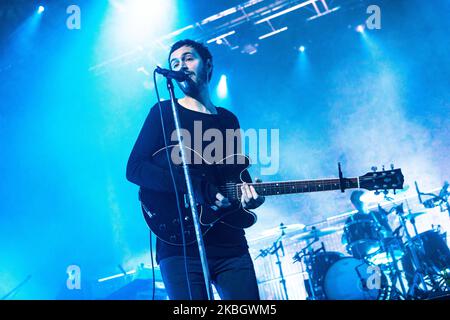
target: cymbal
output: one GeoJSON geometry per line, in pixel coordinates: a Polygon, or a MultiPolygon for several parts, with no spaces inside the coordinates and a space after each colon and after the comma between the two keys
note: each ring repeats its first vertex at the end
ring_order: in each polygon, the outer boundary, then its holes
{"type": "Polygon", "coordinates": [[[329,227],[327,228],[317,229],[315,228],[309,231],[305,232],[295,235],[289,239],[298,240],[306,240],[324,236],[332,234],[340,230],[342,230],[342,227],[329,227]]]}
{"type": "Polygon", "coordinates": [[[420,211],[418,212],[414,212],[405,214],[404,217],[410,220],[422,215],[425,214],[429,213],[429,211],[420,211]]]}
{"type": "Polygon", "coordinates": [[[305,230],[306,225],[302,224],[296,224],[284,225],[282,222],[279,226],[274,228],[268,229],[258,234],[255,238],[249,239],[250,242],[258,241],[273,238],[273,237],[286,236],[299,231],[305,230]]]}

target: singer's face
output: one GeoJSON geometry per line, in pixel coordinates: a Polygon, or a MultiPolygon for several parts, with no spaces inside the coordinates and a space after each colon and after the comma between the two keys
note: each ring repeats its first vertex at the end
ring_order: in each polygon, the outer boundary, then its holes
{"type": "Polygon", "coordinates": [[[173,52],[170,57],[170,66],[172,70],[177,71],[182,71],[188,74],[191,80],[199,87],[203,86],[208,84],[207,73],[206,67],[202,59],[195,49],[191,47],[187,46],[183,46],[173,52]]]}

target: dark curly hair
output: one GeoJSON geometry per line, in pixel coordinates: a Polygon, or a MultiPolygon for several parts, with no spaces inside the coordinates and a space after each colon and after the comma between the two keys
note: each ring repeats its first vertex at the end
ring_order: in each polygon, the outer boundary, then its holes
{"type": "Polygon", "coordinates": [[[173,44],[171,48],[168,56],[168,60],[170,68],[171,68],[170,63],[170,57],[173,52],[178,49],[184,46],[187,46],[195,49],[198,53],[202,59],[203,63],[206,65],[207,61],[209,60],[211,64],[211,70],[208,75],[209,82],[211,80],[213,69],[213,59],[211,54],[208,48],[203,44],[199,42],[189,39],[185,39],[183,40],[177,41],[177,42],[173,44]]]}

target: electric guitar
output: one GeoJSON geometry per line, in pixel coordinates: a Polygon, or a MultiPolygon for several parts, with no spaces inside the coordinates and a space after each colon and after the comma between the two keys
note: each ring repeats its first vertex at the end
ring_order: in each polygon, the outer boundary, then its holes
{"type": "MultiPolygon", "coordinates": [[[[181,229],[181,223],[183,224],[184,240],[186,244],[193,244],[196,240],[195,230],[192,220],[192,215],[187,195],[179,194],[178,201],[175,193],[159,192],[141,187],[139,193],[143,215],[147,224],[152,231],[160,240],[173,245],[183,245],[183,240],[181,229]],[[181,210],[181,220],[178,210],[178,206],[181,210]]],[[[197,211],[199,215],[199,220],[203,234],[207,233],[216,223],[221,223],[233,228],[245,229],[255,224],[257,217],[255,213],[242,207],[240,200],[242,195],[241,188],[243,184],[242,173],[251,166],[248,156],[236,154],[232,165],[228,164],[223,167],[224,171],[223,178],[211,177],[206,176],[202,178],[215,185],[221,194],[230,200],[232,206],[215,211],[207,205],[197,205],[197,211]]],[[[339,165],[339,178],[335,179],[305,180],[298,180],[271,182],[246,183],[253,186],[259,195],[266,196],[340,190],[360,188],[377,192],[391,190],[402,189],[404,179],[401,169],[397,169],[369,172],[362,176],[353,178],[343,178],[339,165]]],[[[163,148],[157,152],[165,152],[163,148]]]]}

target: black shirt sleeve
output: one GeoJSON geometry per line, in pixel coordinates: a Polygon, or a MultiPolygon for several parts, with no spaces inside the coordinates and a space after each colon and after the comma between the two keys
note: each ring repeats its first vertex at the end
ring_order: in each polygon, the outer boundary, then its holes
{"type": "MultiPolygon", "coordinates": [[[[231,111],[224,109],[226,114],[228,118],[229,116],[229,120],[232,125],[233,129],[238,130],[236,129],[241,129],[238,118],[234,115],[231,111]]],[[[250,173],[246,170],[242,172],[242,177],[243,181],[248,183],[252,183],[252,179],[250,173]]],[[[237,142],[236,147],[236,154],[242,154],[242,144],[237,142]]],[[[238,136],[238,141],[243,143],[241,135],[238,136]]]]}
{"type": "MultiPolygon", "coordinates": [[[[151,190],[163,192],[174,192],[174,187],[169,169],[166,169],[156,165],[152,160],[152,157],[155,152],[165,147],[163,137],[160,112],[158,105],[156,103],[151,109],[146,119],[135,143],[128,160],[126,171],[126,178],[133,183],[151,190]]],[[[177,188],[180,192],[186,192],[186,183],[182,171],[178,170],[173,170],[173,172],[177,188]]]]}

